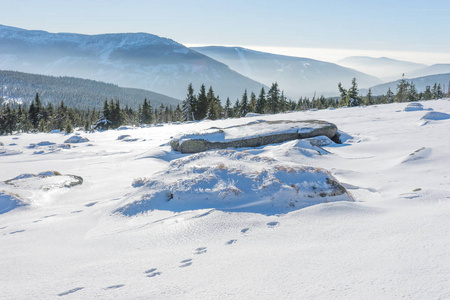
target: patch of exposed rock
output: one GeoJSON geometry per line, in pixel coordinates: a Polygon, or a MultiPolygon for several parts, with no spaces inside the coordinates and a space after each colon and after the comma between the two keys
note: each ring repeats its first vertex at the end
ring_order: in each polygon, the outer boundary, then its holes
{"type": "Polygon", "coordinates": [[[182,153],[196,153],[214,149],[240,148],[247,147],[257,147],[272,144],[280,143],[291,140],[308,138],[320,136],[326,136],[335,142],[340,143],[337,125],[325,121],[317,120],[309,120],[307,121],[261,121],[235,126],[224,128],[212,128],[201,133],[185,135],[175,138],[170,143],[173,149],[182,153]]]}

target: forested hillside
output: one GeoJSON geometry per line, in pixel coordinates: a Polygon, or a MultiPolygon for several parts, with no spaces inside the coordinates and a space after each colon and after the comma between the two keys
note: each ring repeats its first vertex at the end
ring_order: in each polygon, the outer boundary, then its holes
{"type": "Polygon", "coordinates": [[[155,106],[162,104],[175,106],[181,102],[174,98],[146,90],[130,88],[122,88],[117,85],[91,80],[69,77],[59,77],[40,75],[11,71],[0,71],[0,87],[1,89],[0,98],[7,102],[27,104],[31,103],[35,98],[36,93],[38,92],[44,104],[47,103],[57,104],[63,101],[66,106],[81,109],[101,109],[105,99],[120,99],[121,105],[136,109],[146,98],[155,106]]]}

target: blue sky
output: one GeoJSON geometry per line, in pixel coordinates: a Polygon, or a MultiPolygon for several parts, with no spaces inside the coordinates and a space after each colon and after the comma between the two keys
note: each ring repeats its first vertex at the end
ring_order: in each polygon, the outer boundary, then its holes
{"type": "Polygon", "coordinates": [[[28,29],[38,29],[54,32],[70,32],[90,34],[125,32],[146,32],[170,38],[186,45],[233,45],[292,55],[332,60],[351,55],[388,56],[401,59],[432,63],[438,62],[450,63],[450,1],[382,0],[373,1],[335,0],[294,1],[288,0],[269,1],[265,0],[228,0],[224,1],[180,0],[153,1],[83,0],[0,0],[0,24],[28,29]]]}

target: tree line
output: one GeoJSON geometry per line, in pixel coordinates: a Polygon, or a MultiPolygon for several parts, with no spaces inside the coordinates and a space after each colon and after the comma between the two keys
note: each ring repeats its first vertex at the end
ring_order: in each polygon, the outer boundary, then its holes
{"type": "Polygon", "coordinates": [[[113,129],[125,125],[141,126],[161,123],[180,122],[186,122],[207,119],[215,120],[217,119],[245,117],[248,113],[263,114],[270,114],[313,109],[324,109],[332,107],[355,106],[424,100],[439,99],[450,95],[445,95],[440,84],[426,87],[425,91],[418,92],[413,82],[409,82],[403,77],[397,85],[396,93],[392,92],[390,87],[385,95],[373,96],[370,89],[365,97],[361,96],[355,78],[353,80],[349,89],[343,88],[341,82],[337,86],[341,97],[302,97],[296,101],[286,98],[275,81],[267,91],[263,87],[257,95],[253,92],[244,91],[242,97],[233,103],[227,98],[224,105],[211,86],[206,92],[206,87],[202,84],[198,93],[195,93],[192,84],[188,85],[186,98],[176,106],[160,104],[153,107],[146,98],[137,110],[126,105],[122,107],[119,100],[105,99],[101,110],[69,107],[62,100],[56,107],[50,102],[44,105],[37,92],[34,99],[28,106],[15,103],[0,105],[0,135],[11,134],[18,132],[49,132],[55,130],[68,133],[72,132],[75,127],[88,131],[113,129]]]}

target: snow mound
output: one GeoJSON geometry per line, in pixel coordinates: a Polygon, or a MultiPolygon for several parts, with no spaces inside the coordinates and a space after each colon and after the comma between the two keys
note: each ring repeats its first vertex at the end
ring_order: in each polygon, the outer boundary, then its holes
{"type": "Polygon", "coordinates": [[[17,155],[23,153],[22,151],[13,150],[7,149],[0,149],[0,156],[4,156],[17,155]]]}
{"type": "Polygon", "coordinates": [[[8,212],[18,207],[25,206],[26,204],[20,199],[16,196],[5,192],[0,192],[0,214],[3,214],[8,212]]]}
{"type": "Polygon", "coordinates": [[[430,156],[431,152],[431,149],[429,148],[423,147],[419,149],[408,155],[402,162],[403,163],[410,162],[418,160],[424,159],[430,156]]]}
{"type": "Polygon", "coordinates": [[[63,142],[66,143],[81,143],[88,142],[89,140],[89,139],[79,136],[75,135],[71,137],[65,141],[63,142]]]}
{"type": "Polygon", "coordinates": [[[432,120],[436,121],[450,119],[450,114],[445,113],[441,112],[438,112],[432,111],[427,113],[420,119],[425,120],[432,120]]]}
{"type": "Polygon", "coordinates": [[[419,111],[423,110],[423,105],[419,103],[413,102],[411,103],[410,103],[405,107],[404,111],[419,111]]]}
{"type": "Polygon", "coordinates": [[[117,137],[117,140],[122,140],[132,137],[129,135],[121,135],[117,137]]]}
{"type": "Polygon", "coordinates": [[[82,177],[74,175],[63,175],[58,172],[54,171],[47,171],[36,174],[22,174],[14,178],[5,181],[5,183],[19,189],[38,190],[42,190],[47,191],[56,189],[60,188],[71,187],[84,183],[82,177]]]}
{"type": "Polygon", "coordinates": [[[216,151],[205,152],[174,160],[167,169],[155,174],[152,178],[135,180],[134,185],[139,190],[127,199],[127,204],[121,207],[115,211],[126,216],[131,216],[153,210],[165,210],[177,212],[201,209],[216,209],[225,211],[258,213],[269,215],[286,213],[316,204],[338,201],[354,201],[343,186],[327,171],[323,169],[300,165],[296,163],[285,163],[274,159],[231,150],[220,150],[216,151]]]}

